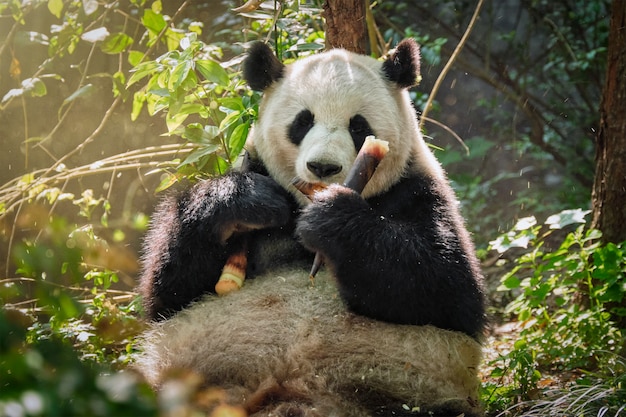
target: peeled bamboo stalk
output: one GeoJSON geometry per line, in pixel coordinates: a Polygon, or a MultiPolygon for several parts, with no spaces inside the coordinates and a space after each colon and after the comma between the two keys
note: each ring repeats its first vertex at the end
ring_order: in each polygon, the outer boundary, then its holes
{"type": "MultiPolygon", "coordinates": [[[[389,151],[389,146],[387,141],[377,139],[373,136],[368,136],[365,140],[350,170],[347,175],[344,185],[360,194],[364,189],[381,161],[389,151]]],[[[322,190],[327,186],[322,183],[307,183],[298,179],[292,183],[301,192],[311,198],[315,192],[322,190]]],[[[310,279],[313,281],[323,262],[323,256],[318,252],[315,257],[310,273],[310,279]]]]}
{"type": "Polygon", "coordinates": [[[244,238],[240,248],[231,254],[223,268],[221,276],[215,286],[215,291],[218,295],[222,296],[234,291],[238,290],[242,287],[246,277],[247,259],[247,240],[244,238]]]}

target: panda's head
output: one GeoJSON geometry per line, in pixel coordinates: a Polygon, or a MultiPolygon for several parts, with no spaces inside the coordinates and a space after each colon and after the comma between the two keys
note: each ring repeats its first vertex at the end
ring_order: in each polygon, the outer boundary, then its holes
{"type": "Polygon", "coordinates": [[[414,41],[406,40],[401,42],[389,57],[383,61],[337,49],[308,57],[284,67],[267,45],[258,42],[252,46],[243,65],[244,76],[252,88],[265,92],[259,111],[259,118],[249,138],[248,145],[251,152],[261,159],[271,176],[284,187],[299,196],[290,183],[297,177],[307,182],[342,183],[366,137],[372,135],[389,142],[389,152],[362,193],[366,197],[380,194],[399,181],[408,168],[410,160],[426,158],[426,165],[435,163],[419,132],[414,109],[411,104],[406,90],[415,84],[419,73],[419,49],[414,41]]]}

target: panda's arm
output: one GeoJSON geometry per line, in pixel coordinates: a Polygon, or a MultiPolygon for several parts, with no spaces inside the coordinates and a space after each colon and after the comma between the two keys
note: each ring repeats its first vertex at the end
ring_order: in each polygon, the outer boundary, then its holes
{"type": "Polygon", "coordinates": [[[297,232],[305,246],[312,250],[320,251],[336,277],[341,295],[349,308],[362,315],[390,322],[408,324],[430,324],[443,328],[461,331],[477,338],[484,326],[484,298],[482,288],[482,280],[472,246],[453,201],[447,196],[448,190],[437,190],[437,184],[424,178],[412,178],[404,180],[382,196],[367,201],[344,187],[336,185],[317,195],[314,202],[304,210],[299,220],[297,232]]]}
{"type": "Polygon", "coordinates": [[[234,172],[229,174],[201,182],[179,195],[165,199],[159,206],[153,215],[151,228],[145,238],[143,268],[139,289],[143,298],[145,314],[149,319],[156,320],[167,318],[204,294],[213,291],[228,256],[239,247],[242,233],[262,228],[282,226],[293,217],[292,201],[288,193],[270,178],[259,174],[234,172]]]}

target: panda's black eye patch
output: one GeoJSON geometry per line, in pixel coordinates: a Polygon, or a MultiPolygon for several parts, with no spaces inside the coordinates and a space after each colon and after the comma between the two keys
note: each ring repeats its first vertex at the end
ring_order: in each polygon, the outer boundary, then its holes
{"type": "Polygon", "coordinates": [[[350,119],[349,124],[349,131],[352,137],[355,148],[358,152],[362,146],[367,136],[374,135],[373,131],[366,119],[358,114],[350,119]]]}
{"type": "Polygon", "coordinates": [[[314,124],[314,115],[308,110],[303,110],[298,113],[293,121],[289,127],[288,136],[292,143],[299,145],[307,134],[314,124]]]}

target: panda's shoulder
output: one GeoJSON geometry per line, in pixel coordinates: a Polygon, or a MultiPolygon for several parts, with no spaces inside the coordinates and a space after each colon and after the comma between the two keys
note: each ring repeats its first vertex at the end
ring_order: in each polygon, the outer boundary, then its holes
{"type": "Polygon", "coordinates": [[[451,189],[445,181],[429,173],[416,171],[411,171],[405,173],[402,177],[385,192],[374,198],[374,200],[381,199],[379,200],[400,199],[410,203],[412,197],[416,197],[422,200],[438,199],[442,198],[446,199],[451,196],[451,189]]]}

